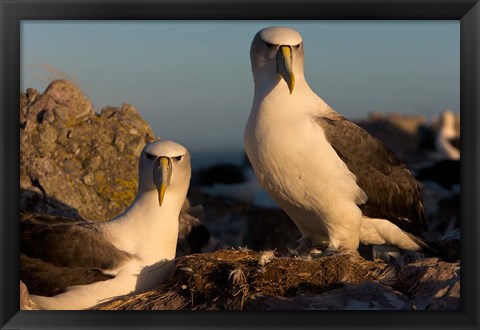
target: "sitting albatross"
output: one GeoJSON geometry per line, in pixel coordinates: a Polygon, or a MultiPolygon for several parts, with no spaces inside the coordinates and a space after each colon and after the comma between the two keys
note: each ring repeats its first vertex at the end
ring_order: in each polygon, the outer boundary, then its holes
{"type": "Polygon", "coordinates": [[[296,31],[286,27],[270,27],[259,31],[254,37],[250,51],[252,69],[255,87],[252,107],[245,130],[244,139],[245,150],[259,180],[263,187],[291,218],[303,235],[299,249],[325,244],[328,250],[357,250],[360,243],[389,248],[418,251],[427,246],[422,239],[421,232],[428,229],[418,185],[410,172],[384,144],[331,108],[311,90],[304,77],[304,45],[301,35],[296,31]]]}
{"type": "Polygon", "coordinates": [[[64,292],[51,297],[30,295],[31,302],[41,309],[84,309],[116,296],[137,292],[153,288],[161,283],[172,271],[175,257],[179,225],[179,215],[189,187],[191,173],[190,156],[187,149],[178,143],[166,140],[159,140],[146,145],[140,155],[138,173],[138,189],[135,199],[126,211],[108,222],[98,223],[83,221],[68,221],[49,216],[35,215],[25,216],[21,221],[21,253],[31,258],[36,258],[62,268],[71,267],[72,271],[84,268],[97,269],[113,278],[88,284],[69,286],[64,292]]]}

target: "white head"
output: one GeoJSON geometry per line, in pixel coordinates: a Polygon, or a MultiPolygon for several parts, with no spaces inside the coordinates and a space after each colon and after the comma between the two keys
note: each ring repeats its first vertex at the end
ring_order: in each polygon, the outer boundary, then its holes
{"type": "Polygon", "coordinates": [[[444,110],[440,115],[440,127],[442,130],[446,130],[450,132],[455,133],[455,123],[456,119],[454,114],[453,112],[449,110],[444,110]]]}
{"type": "Polygon", "coordinates": [[[156,190],[158,193],[159,203],[161,207],[164,198],[165,192],[172,190],[178,191],[186,196],[188,190],[191,174],[191,170],[190,155],[187,149],[183,146],[175,142],[167,140],[159,140],[147,144],[142,151],[139,161],[139,185],[138,189],[139,193],[156,190]]]}
{"type": "Polygon", "coordinates": [[[255,84],[269,84],[273,87],[284,80],[291,94],[294,90],[295,82],[295,77],[303,77],[304,73],[304,50],[303,41],[299,32],[287,27],[270,27],[261,30],[256,34],[252,42],[250,51],[251,63],[255,84]]]}

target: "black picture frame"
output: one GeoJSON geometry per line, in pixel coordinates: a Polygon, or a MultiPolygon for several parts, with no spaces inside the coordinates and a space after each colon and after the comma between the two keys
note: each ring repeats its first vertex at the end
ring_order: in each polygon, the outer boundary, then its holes
{"type": "Polygon", "coordinates": [[[480,127],[479,117],[480,5],[478,0],[280,0],[275,1],[229,0],[220,1],[202,0],[155,1],[151,0],[102,1],[54,0],[0,0],[1,43],[0,120],[0,149],[1,279],[0,322],[2,329],[36,328],[40,329],[95,328],[124,329],[285,329],[346,329],[479,329],[478,304],[479,236],[479,153],[478,146],[480,127]],[[460,103],[462,146],[461,234],[462,266],[461,311],[340,311],[200,312],[168,311],[19,311],[18,251],[19,153],[19,139],[20,45],[20,21],[25,20],[60,20],[196,19],[201,20],[270,19],[356,19],[389,20],[393,19],[460,20],[461,30],[461,99],[460,103]]]}

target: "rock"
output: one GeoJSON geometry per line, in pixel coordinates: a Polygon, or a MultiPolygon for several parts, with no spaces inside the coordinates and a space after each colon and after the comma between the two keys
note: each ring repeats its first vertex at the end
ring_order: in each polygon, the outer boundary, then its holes
{"type": "Polygon", "coordinates": [[[450,262],[455,262],[460,260],[460,229],[456,228],[442,237],[438,239],[434,242],[436,247],[440,252],[443,259],[450,262]]]}
{"type": "Polygon", "coordinates": [[[39,96],[38,91],[32,88],[28,88],[26,91],[26,96],[29,104],[30,104],[36,101],[37,97],[39,96]]]}
{"type": "Polygon", "coordinates": [[[423,182],[419,182],[420,189],[422,196],[425,209],[428,211],[428,216],[435,217],[438,212],[440,200],[450,195],[451,192],[443,188],[434,182],[428,181],[423,182]]]}
{"type": "Polygon", "coordinates": [[[460,218],[461,215],[460,208],[461,201],[459,192],[452,192],[445,189],[434,183],[428,181],[421,184],[421,190],[424,201],[425,208],[428,212],[429,231],[424,234],[425,238],[434,244],[436,249],[440,250],[442,258],[447,261],[454,261],[459,260],[460,254],[459,237],[452,240],[451,234],[456,232],[459,236],[460,218]]]}
{"type": "Polygon", "coordinates": [[[51,83],[42,95],[30,88],[21,98],[21,124],[20,163],[21,211],[46,213],[59,215],[80,217],[96,221],[107,220],[122,212],[132,201],[136,193],[138,157],[144,145],[155,138],[151,128],[131,105],[124,104],[119,108],[109,107],[96,114],[93,109],[91,103],[74,84],[65,80],[58,80],[51,83]]]}
{"type": "Polygon", "coordinates": [[[188,196],[191,202],[196,205],[202,205],[204,209],[204,214],[202,222],[210,232],[213,238],[217,239],[220,246],[241,247],[248,247],[258,251],[269,249],[276,249],[280,252],[287,252],[289,248],[295,248],[299,245],[297,241],[301,236],[296,226],[283,210],[279,209],[273,209],[259,208],[247,203],[234,201],[205,194],[200,187],[192,186],[191,184],[188,196]]]}
{"type": "Polygon", "coordinates": [[[401,268],[398,275],[397,289],[404,292],[412,298],[408,303],[409,308],[421,310],[460,310],[460,262],[449,263],[441,261],[437,258],[427,258],[407,265],[401,268]]]}
{"type": "Polygon", "coordinates": [[[299,245],[298,241],[301,237],[301,234],[296,226],[284,211],[280,209],[270,209],[252,208],[249,214],[249,228],[248,233],[245,239],[245,245],[255,250],[275,249],[280,252],[286,252],[290,249],[294,249],[299,245]]]}
{"type": "Polygon", "coordinates": [[[176,257],[188,255],[194,253],[201,253],[204,248],[208,246],[211,238],[210,232],[208,230],[202,223],[199,219],[192,215],[187,213],[189,211],[187,210],[181,213],[179,219],[179,232],[176,257]]]}
{"type": "Polygon", "coordinates": [[[455,187],[460,185],[460,160],[444,159],[434,163],[418,169],[415,175],[416,179],[422,181],[432,181],[436,183],[445,189],[449,191],[454,191],[455,187]]]}
{"type": "Polygon", "coordinates": [[[48,111],[52,112],[57,119],[63,121],[68,126],[72,126],[79,123],[87,117],[94,115],[94,111],[91,103],[72,82],[65,80],[54,80],[47,88],[44,93],[38,96],[38,92],[32,89],[27,90],[27,98],[29,102],[27,120],[36,120],[41,123],[44,112],[48,111]]]}
{"type": "Polygon", "coordinates": [[[357,284],[347,284],[342,288],[331,290],[321,294],[311,294],[305,293],[290,297],[273,296],[269,297],[265,296],[256,296],[251,299],[245,309],[260,310],[401,310],[406,309],[408,298],[407,296],[391,288],[374,281],[357,284]]]}

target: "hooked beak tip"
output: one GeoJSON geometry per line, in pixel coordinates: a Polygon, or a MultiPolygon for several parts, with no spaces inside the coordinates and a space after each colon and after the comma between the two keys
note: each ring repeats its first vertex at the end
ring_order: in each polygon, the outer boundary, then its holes
{"type": "Polygon", "coordinates": [[[158,190],[159,206],[163,206],[162,205],[163,202],[166,189],[166,185],[162,183],[159,188],[158,190]]]}
{"type": "Polygon", "coordinates": [[[295,83],[295,78],[293,74],[294,73],[291,73],[290,78],[290,83],[289,81],[288,86],[290,92],[290,96],[292,94],[294,89],[295,83]]]}

